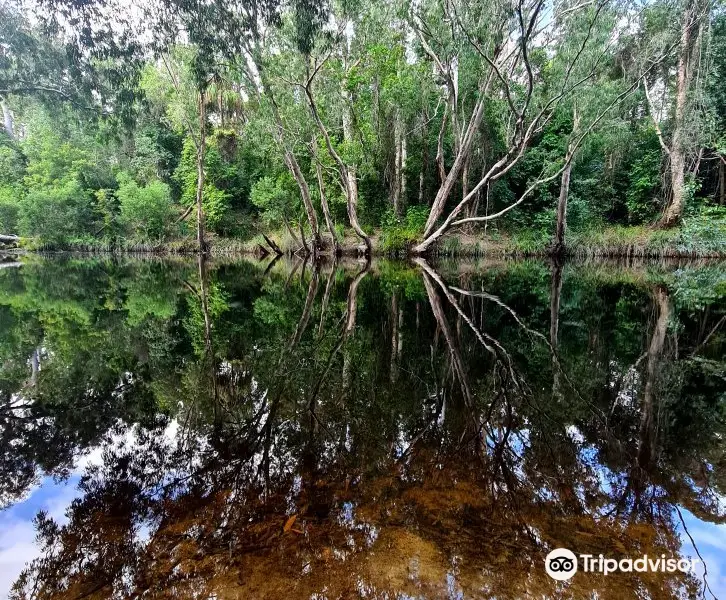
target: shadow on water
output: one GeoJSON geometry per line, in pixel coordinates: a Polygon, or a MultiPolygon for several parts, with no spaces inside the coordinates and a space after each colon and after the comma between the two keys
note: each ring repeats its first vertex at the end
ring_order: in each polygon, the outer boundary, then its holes
{"type": "Polygon", "coordinates": [[[27,261],[19,268],[0,270],[0,503],[10,511],[32,504],[38,488],[73,484],[76,496],[62,518],[41,511],[36,518],[37,555],[17,577],[11,597],[20,598],[595,598],[713,598],[724,590],[725,557],[698,547],[700,541],[723,535],[726,512],[724,466],[726,271],[721,265],[674,266],[550,265],[538,261],[466,265],[289,261],[220,263],[70,259],[27,261]],[[577,573],[567,584],[554,581],[544,571],[544,556],[555,547],[616,558],[701,556],[707,572],[577,573]]]}

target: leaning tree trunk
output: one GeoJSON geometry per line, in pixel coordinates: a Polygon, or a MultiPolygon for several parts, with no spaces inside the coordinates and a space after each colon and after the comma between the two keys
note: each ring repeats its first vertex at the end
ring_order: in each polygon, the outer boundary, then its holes
{"type": "MultiPolygon", "coordinates": [[[[465,163],[468,159],[474,136],[480,125],[485,111],[484,92],[479,98],[473,112],[465,134],[458,146],[456,155],[450,171],[446,175],[434,199],[428,219],[425,227],[424,236],[428,242],[419,246],[421,252],[439,237],[431,239],[438,219],[442,216],[448,199],[455,187],[465,163]]],[[[440,174],[443,174],[440,167],[440,174]]]]}
{"type": "Polygon", "coordinates": [[[307,218],[311,228],[313,252],[314,255],[322,246],[316,212],[313,205],[308,184],[292,151],[285,146],[284,153],[286,163],[293,176],[298,184],[302,196],[307,218]]]}
{"type": "MultiPolygon", "coordinates": [[[[347,183],[346,185],[348,205],[348,212],[351,225],[358,236],[364,241],[368,256],[372,255],[372,250],[371,243],[369,238],[362,229],[359,223],[357,214],[358,196],[358,191],[357,178],[355,166],[352,165],[344,169],[346,171],[347,183]]],[[[346,72],[341,89],[341,92],[344,105],[343,114],[343,132],[344,142],[353,143],[353,127],[352,98],[348,90],[347,71],[346,65],[346,72]]],[[[333,145],[329,145],[329,150],[332,146],[333,145]]]]}
{"type": "Polygon", "coordinates": [[[318,182],[321,205],[327,227],[330,233],[332,240],[334,253],[336,256],[340,254],[340,247],[332,218],[330,212],[325,190],[321,164],[320,163],[315,155],[316,170],[316,174],[318,182]]]}
{"type": "MultiPolygon", "coordinates": [[[[357,235],[364,241],[367,257],[372,255],[372,245],[370,239],[360,226],[357,215],[358,189],[355,168],[346,166],[342,159],[333,146],[330,136],[318,112],[316,103],[311,89],[312,81],[308,81],[305,90],[312,116],[325,141],[328,152],[338,167],[340,178],[346,194],[348,216],[352,227],[357,235]]],[[[347,101],[343,118],[344,136],[346,140],[352,139],[352,111],[347,101]]]]}
{"type": "Polygon", "coordinates": [[[292,150],[285,139],[285,129],[279,111],[278,104],[268,83],[260,60],[256,60],[255,63],[259,73],[262,91],[269,101],[271,106],[275,125],[275,133],[276,141],[283,151],[284,161],[296,182],[300,191],[308,222],[310,226],[313,239],[313,253],[315,254],[322,246],[317,218],[307,181],[292,150]]]}

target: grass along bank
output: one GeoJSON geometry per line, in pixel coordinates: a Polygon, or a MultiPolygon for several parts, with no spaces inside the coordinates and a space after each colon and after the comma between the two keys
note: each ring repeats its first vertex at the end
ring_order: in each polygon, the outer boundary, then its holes
{"type": "MultiPolygon", "coordinates": [[[[722,210],[709,210],[685,217],[679,228],[659,229],[648,226],[609,226],[567,231],[567,255],[580,258],[610,257],[657,258],[670,257],[693,258],[726,257],[726,213],[722,210]]],[[[517,230],[509,232],[490,227],[487,231],[456,231],[442,239],[429,253],[434,256],[449,257],[520,257],[549,255],[552,237],[550,232],[540,229],[517,230]]],[[[96,239],[90,237],[51,243],[31,238],[21,238],[17,244],[19,248],[29,251],[44,251],[170,254],[197,254],[198,247],[194,236],[170,240],[96,239]]],[[[301,233],[283,229],[257,233],[247,239],[223,237],[211,234],[207,237],[211,254],[261,254],[274,252],[266,240],[265,235],[286,255],[305,254],[301,233]]],[[[423,229],[419,219],[408,218],[370,232],[374,255],[404,258],[409,256],[423,229]]],[[[350,230],[336,226],[336,235],[344,254],[357,254],[361,246],[361,240],[350,230]]],[[[326,246],[324,253],[332,254],[331,237],[327,232],[322,235],[326,246]]],[[[305,243],[309,245],[311,235],[305,231],[305,243]]]]}

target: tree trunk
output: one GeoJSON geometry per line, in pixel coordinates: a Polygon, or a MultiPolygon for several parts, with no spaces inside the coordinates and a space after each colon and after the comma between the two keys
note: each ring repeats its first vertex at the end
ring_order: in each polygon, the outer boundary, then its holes
{"type": "Polygon", "coordinates": [[[308,222],[311,228],[313,251],[314,255],[322,246],[317,218],[307,182],[293,153],[289,148],[285,147],[285,161],[298,184],[305,209],[308,222]]]}
{"type": "Polygon", "coordinates": [[[204,89],[199,92],[199,109],[200,143],[197,152],[197,183],[196,198],[197,220],[197,240],[200,253],[204,254],[207,250],[205,240],[205,228],[203,204],[203,193],[205,182],[204,164],[206,149],[206,90],[204,89]]]}
{"type": "MultiPolygon", "coordinates": [[[[434,230],[436,223],[443,213],[447,201],[457,182],[462,169],[470,153],[474,134],[478,129],[484,114],[485,102],[484,103],[485,92],[482,92],[473,111],[471,119],[457,153],[451,169],[438,191],[434,200],[425,228],[424,237],[430,238],[434,230]]],[[[435,240],[430,240],[427,247],[435,240]]]]}
{"type": "Polygon", "coordinates": [[[260,60],[256,60],[255,63],[259,73],[263,92],[270,102],[275,123],[275,137],[284,154],[284,161],[294,178],[298,186],[311,230],[313,238],[314,254],[321,246],[321,242],[318,223],[308,184],[296,158],[285,138],[285,130],[277,102],[264,74],[260,60]]]}
{"type": "Polygon", "coordinates": [[[322,169],[321,163],[317,160],[316,149],[313,150],[317,178],[322,209],[327,227],[331,235],[334,253],[336,256],[340,254],[340,247],[330,212],[325,191],[322,169]]]}
{"type": "Polygon", "coordinates": [[[558,357],[558,340],[562,282],[562,264],[555,258],[552,263],[551,274],[550,303],[550,342],[552,354],[553,382],[552,393],[552,397],[557,399],[561,398],[561,392],[560,371],[558,357]]]}
{"type": "MultiPolygon", "coordinates": [[[[313,118],[324,139],[329,153],[338,167],[342,183],[346,193],[347,207],[348,214],[351,225],[355,232],[365,243],[367,257],[372,255],[372,245],[369,238],[362,229],[359,223],[357,215],[358,190],[355,169],[347,167],[333,146],[330,136],[319,115],[315,101],[312,93],[311,82],[305,87],[305,91],[313,118]]],[[[345,107],[343,122],[345,140],[352,139],[352,116],[350,106],[345,107]]]]}
{"type": "Polygon", "coordinates": [[[14,139],[14,122],[12,113],[5,99],[0,97],[0,107],[2,108],[3,116],[3,120],[4,128],[6,133],[10,139],[14,139]]]}
{"type": "Polygon", "coordinates": [[[655,292],[655,301],[658,310],[656,322],[647,353],[647,363],[639,432],[638,465],[646,469],[652,460],[656,435],[655,418],[655,389],[659,365],[665,341],[670,313],[670,304],[668,292],[664,287],[658,287],[655,292]]]}
{"type": "Polygon", "coordinates": [[[264,239],[270,248],[279,256],[283,254],[282,250],[281,250],[277,244],[266,235],[263,232],[262,235],[264,239]]]}
{"type": "Polygon", "coordinates": [[[31,376],[29,382],[29,386],[34,387],[37,383],[38,375],[40,371],[40,351],[37,347],[36,349],[34,349],[30,359],[31,367],[31,376]]]}
{"type": "Polygon", "coordinates": [[[401,216],[400,204],[401,190],[401,166],[402,162],[401,149],[401,131],[400,114],[397,110],[394,127],[394,146],[395,150],[394,167],[394,174],[392,186],[392,202],[394,213],[397,217],[401,216]]]}
{"type": "Polygon", "coordinates": [[[561,179],[561,186],[556,215],[556,226],[555,237],[552,252],[555,254],[562,254],[565,249],[566,217],[568,199],[571,173],[572,163],[570,160],[563,172],[561,179]]]}
{"type": "Polygon", "coordinates": [[[392,193],[392,202],[395,214],[399,217],[403,214],[403,209],[405,201],[406,186],[405,171],[407,159],[407,153],[406,138],[403,124],[399,110],[396,114],[394,136],[395,154],[394,179],[392,193]]]}
{"type": "Polygon", "coordinates": [[[719,170],[720,190],[719,204],[723,206],[726,202],[726,172],[724,159],[720,158],[719,170]]]}
{"type": "MultiPolygon", "coordinates": [[[[554,240],[552,250],[553,254],[559,255],[564,253],[565,249],[565,238],[567,223],[567,209],[574,150],[575,152],[574,142],[570,142],[565,158],[566,164],[561,176],[561,184],[556,213],[556,224],[554,240]]],[[[573,124],[572,137],[574,138],[578,129],[579,121],[579,117],[576,108],[573,108],[573,124]]]]}
{"type": "Polygon", "coordinates": [[[671,227],[677,224],[682,217],[685,201],[685,182],[686,144],[685,119],[688,93],[692,77],[692,67],[691,63],[692,53],[698,38],[698,30],[694,25],[699,5],[698,0],[689,0],[681,27],[680,52],[678,62],[676,82],[676,100],[672,141],[670,150],[671,200],[659,222],[660,227],[671,227]]]}
{"type": "MultiPolygon", "coordinates": [[[[348,212],[351,225],[358,236],[362,238],[366,246],[368,256],[372,255],[372,249],[370,240],[360,226],[357,215],[358,193],[357,176],[355,166],[351,165],[345,169],[347,175],[348,205],[348,212]]],[[[353,130],[352,97],[348,90],[347,69],[347,63],[345,67],[346,71],[343,81],[341,92],[344,104],[343,111],[343,133],[344,141],[351,143],[353,142],[353,130]]]]}

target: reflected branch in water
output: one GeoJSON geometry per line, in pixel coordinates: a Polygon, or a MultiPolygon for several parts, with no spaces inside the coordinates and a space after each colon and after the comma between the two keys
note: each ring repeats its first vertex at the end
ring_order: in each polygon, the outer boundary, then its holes
{"type": "Polygon", "coordinates": [[[318,339],[322,335],[325,317],[327,312],[328,306],[333,288],[337,271],[338,259],[337,252],[333,258],[333,262],[329,271],[323,296],[321,308],[321,314],[317,333],[318,339]]]}
{"type": "MultiPolygon", "coordinates": [[[[334,360],[355,327],[357,311],[357,297],[359,284],[368,273],[370,268],[370,260],[367,260],[362,268],[354,278],[350,285],[347,295],[345,320],[343,328],[338,338],[329,355],[324,368],[320,376],[316,381],[313,387],[308,403],[308,409],[315,420],[322,425],[316,413],[316,403],[322,385],[331,369],[334,360]]],[[[343,380],[345,383],[347,377],[346,372],[346,365],[344,360],[343,375],[343,380]]],[[[343,389],[347,389],[344,382],[343,389]]],[[[350,367],[348,367],[348,373],[350,373],[350,367]]]]}
{"type": "MultiPolygon", "coordinates": [[[[290,344],[288,351],[297,346],[307,326],[315,298],[317,294],[320,266],[319,262],[315,262],[312,269],[310,281],[303,311],[290,344]]],[[[304,275],[304,267],[303,272],[304,275]]]]}
{"type": "Polygon", "coordinates": [[[281,254],[275,254],[269,262],[263,274],[263,278],[266,276],[268,276],[274,267],[281,259],[283,255],[281,254]]]}
{"type": "Polygon", "coordinates": [[[638,464],[642,468],[648,470],[654,456],[657,433],[656,429],[655,400],[654,388],[656,384],[657,372],[665,341],[671,310],[669,294],[664,287],[658,286],[654,292],[654,301],[657,311],[657,315],[647,354],[647,358],[644,389],[639,430],[638,464]]]}

